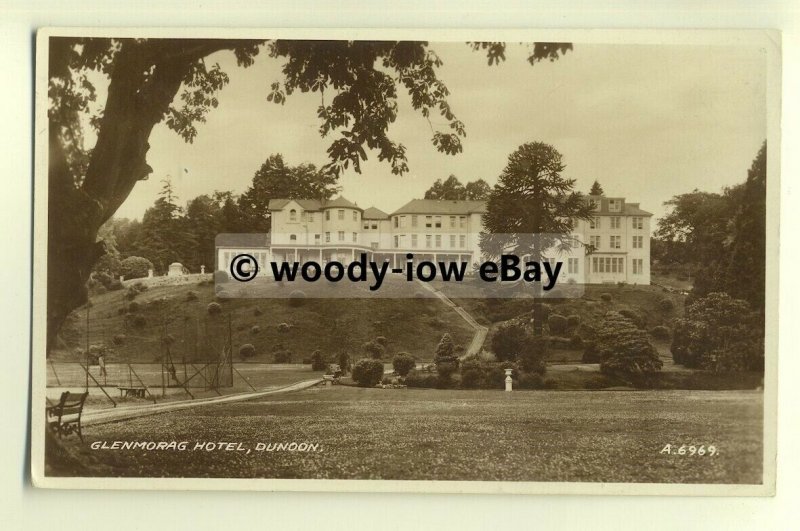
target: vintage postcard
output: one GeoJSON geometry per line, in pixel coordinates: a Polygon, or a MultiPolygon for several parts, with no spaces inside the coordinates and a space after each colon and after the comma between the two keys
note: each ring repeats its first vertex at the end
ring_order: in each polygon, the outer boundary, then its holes
{"type": "Polygon", "coordinates": [[[37,34],[34,295],[32,367],[32,479],[39,487],[608,494],[772,495],[775,487],[780,91],[780,33],[759,31],[541,31],[109,29],[42,29],[37,34]]]}

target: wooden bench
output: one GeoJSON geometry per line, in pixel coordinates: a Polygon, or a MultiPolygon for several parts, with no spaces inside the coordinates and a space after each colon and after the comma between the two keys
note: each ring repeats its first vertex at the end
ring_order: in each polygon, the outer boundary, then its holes
{"type": "Polygon", "coordinates": [[[81,419],[82,411],[89,391],[78,394],[66,391],[62,393],[58,403],[52,406],[46,407],[47,417],[47,421],[50,427],[60,437],[67,436],[76,431],[82,443],[81,419]]]}
{"type": "Polygon", "coordinates": [[[118,387],[120,393],[120,397],[126,397],[145,398],[147,389],[144,387],[118,387]]]}

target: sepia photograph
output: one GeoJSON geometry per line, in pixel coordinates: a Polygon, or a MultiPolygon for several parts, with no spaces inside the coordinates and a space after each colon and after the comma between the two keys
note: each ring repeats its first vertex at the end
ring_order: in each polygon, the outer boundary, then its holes
{"type": "Polygon", "coordinates": [[[775,489],[779,182],[780,37],[765,31],[493,32],[438,31],[46,29],[37,32],[31,443],[31,473],[36,487],[80,488],[726,495],[772,495],[775,489]]]}

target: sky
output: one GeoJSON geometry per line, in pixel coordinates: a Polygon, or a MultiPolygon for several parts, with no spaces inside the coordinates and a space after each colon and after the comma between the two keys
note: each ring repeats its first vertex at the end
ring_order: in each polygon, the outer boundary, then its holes
{"type": "MultiPolygon", "coordinates": [[[[697,189],[715,192],[744,180],[751,163],[766,135],[766,51],[752,46],[579,44],[558,61],[528,65],[525,45],[509,44],[505,64],[489,67],[484,56],[461,43],[431,43],[444,63],[438,74],[451,91],[450,105],[467,130],[462,153],[452,157],[438,152],[431,144],[431,129],[423,117],[411,108],[407,95],[401,94],[397,121],[389,129],[390,138],[406,145],[410,172],[404,176],[392,175],[388,164],[377,161],[377,154],[371,151],[360,175],[349,169],[341,178],[342,194],[363,208],[374,206],[390,213],[413,198],[420,198],[435,180],[454,174],[464,183],[481,178],[495,185],[509,155],[524,142],[539,141],[553,145],[563,156],[566,177],[576,179],[576,189],[586,192],[596,178],[609,196],[622,196],[658,217],[665,213],[664,201],[675,195],[697,189]]],[[[271,83],[280,79],[281,62],[261,54],[249,69],[236,68],[232,54],[224,51],[209,58],[206,63],[219,62],[231,79],[219,95],[219,107],[210,113],[193,144],[188,144],[161,123],[152,131],[148,161],[154,171],[148,181],[138,183],[116,217],[139,218],[156,198],[163,178],[170,176],[181,204],[198,195],[223,189],[244,193],[258,168],[272,154],[281,152],[288,164],[326,164],[326,149],[336,137],[320,138],[316,113],[320,94],[292,94],[283,106],[265,101],[271,83]]]]}

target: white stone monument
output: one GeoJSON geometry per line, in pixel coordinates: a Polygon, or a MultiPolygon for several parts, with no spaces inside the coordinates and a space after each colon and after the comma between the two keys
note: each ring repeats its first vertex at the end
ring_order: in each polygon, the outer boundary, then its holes
{"type": "Polygon", "coordinates": [[[148,271],[148,278],[153,278],[154,274],[154,270],[151,268],[149,268],[148,271]]]}
{"type": "Polygon", "coordinates": [[[505,371],[506,378],[505,379],[505,391],[510,392],[512,391],[513,383],[511,373],[512,375],[512,369],[508,368],[505,371]]]}
{"type": "Polygon", "coordinates": [[[167,276],[171,277],[176,276],[183,276],[184,273],[183,270],[184,269],[181,263],[176,262],[169,265],[167,276]]]}
{"type": "Polygon", "coordinates": [[[205,266],[203,265],[200,266],[201,270],[201,274],[205,274],[205,266]]]}

